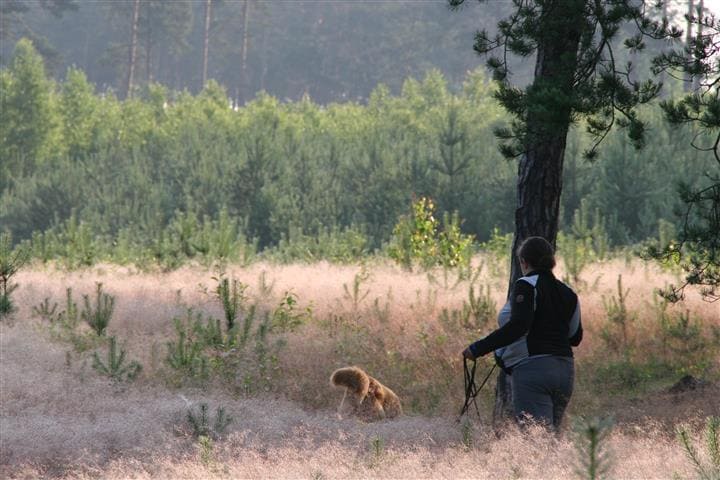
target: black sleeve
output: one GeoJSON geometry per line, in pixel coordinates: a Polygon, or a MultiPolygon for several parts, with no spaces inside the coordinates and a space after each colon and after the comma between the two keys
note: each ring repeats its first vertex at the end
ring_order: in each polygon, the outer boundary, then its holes
{"type": "Polygon", "coordinates": [[[494,350],[512,343],[528,332],[532,323],[534,315],[534,287],[523,280],[518,280],[515,285],[511,297],[511,316],[509,321],[503,326],[497,329],[484,338],[472,344],[469,348],[476,357],[482,356],[494,350]]]}
{"type": "Polygon", "coordinates": [[[570,324],[571,328],[571,335],[569,340],[570,345],[574,347],[578,346],[581,342],[583,337],[583,330],[582,326],[579,301],[578,301],[570,324]]]}

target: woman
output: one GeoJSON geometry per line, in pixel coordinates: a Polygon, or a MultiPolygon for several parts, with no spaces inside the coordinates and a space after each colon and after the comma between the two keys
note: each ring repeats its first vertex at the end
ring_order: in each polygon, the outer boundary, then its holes
{"type": "Polygon", "coordinates": [[[511,376],[512,396],[514,414],[519,421],[528,416],[557,430],[572,393],[574,377],[574,367],[572,346],[577,346],[583,338],[578,297],[569,287],[554,277],[552,270],[556,264],[552,246],[543,237],[530,237],[521,244],[517,252],[523,276],[516,281],[508,301],[501,311],[498,318],[499,328],[484,338],[470,345],[463,353],[466,358],[474,359],[494,351],[496,359],[503,370],[511,376]]]}

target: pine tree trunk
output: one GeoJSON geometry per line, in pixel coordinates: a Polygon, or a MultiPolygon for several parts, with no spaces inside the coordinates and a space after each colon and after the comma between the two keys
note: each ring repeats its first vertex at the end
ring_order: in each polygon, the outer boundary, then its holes
{"type": "Polygon", "coordinates": [[[247,92],[248,88],[247,63],[248,41],[249,36],[248,33],[250,0],[245,0],[243,6],[243,34],[241,48],[241,65],[240,80],[238,90],[238,99],[237,101],[238,105],[242,105],[247,101],[248,97],[247,92]]]}
{"type": "Polygon", "coordinates": [[[206,0],[205,7],[204,37],[203,50],[202,84],[202,88],[206,87],[207,79],[208,62],[209,46],[209,37],[211,14],[212,4],[212,0],[206,0]]]}
{"type": "MultiPolygon", "coordinates": [[[[694,0],[688,0],[687,22],[686,35],[686,46],[690,47],[692,39],[692,23],[690,19],[695,14],[694,7],[694,0]]],[[[693,79],[690,74],[686,74],[685,81],[683,85],[685,92],[691,92],[693,85],[693,79]]],[[[688,55],[688,61],[692,62],[693,58],[692,51],[688,55]]]]}
{"type": "Polygon", "coordinates": [[[146,79],[146,83],[149,85],[152,81],[152,58],[151,54],[152,46],[152,30],[149,24],[148,28],[145,45],[145,52],[146,54],[145,59],[146,79]]]}
{"type": "Polygon", "coordinates": [[[125,98],[129,98],[132,94],[133,83],[137,57],[137,47],[138,25],[140,5],[140,0],[134,0],[133,7],[133,17],[131,29],[131,39],[129,57],[128,73],[125,91],[125,98]]]}
{"type": "MultiPolygon", "coordinates": [[[[698,5],[698,10],[697,8],[699,19],[697,26],[697,37],[699,40],[702,39],[703,31],[703,23],[704,9],[705,11],[704,4],[704,0],[699,0],[698,5]]],[[[695,75],[693,85],[693,90],[698,90],[701,85],[701,75],[695,75]]]]}
{"type": "MultiPolygon", "coordinates": [[[[517,192],[517,206],[515,214],[515,233],[511,252],[511,271],[508,292],[509,296],[515,281],[521,276],[521,269],[515,253],[521,242],[529,236],[542,236],[555,246],[557,236],[564,155],[571,117],[571,108],[567,96],[572,94],[575,71],[577,66],[579,41],[582,31],[584,2],[580,0],[559,0],[545,5],[541,31],[545,33],[538,40],[536,64],[533,83],[527,90],[529,103],[526,121],[528,135],[525,141],[526,152],[520,159],[518,167],[517,192]]],[[[500,372],[497,385],[494,418],[496,425],[512,414],[510,379],[500,372]]]]}

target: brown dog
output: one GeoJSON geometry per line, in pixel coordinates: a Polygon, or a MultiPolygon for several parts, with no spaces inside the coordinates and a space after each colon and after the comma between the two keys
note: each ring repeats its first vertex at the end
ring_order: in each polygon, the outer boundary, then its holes
{"type": "Polygon", "coordinates": [[[402,410],[399,398],[392,390],[385,386],[358,367],[353,366],[336,370],[331,376],[331,385],[344,388],[345,392],[337,413],[342,414],[345,400],[349,395],[349,403],[351,412],[365,419],[372,420],[386,418],[393,418],[401,414],[402,410]]]}

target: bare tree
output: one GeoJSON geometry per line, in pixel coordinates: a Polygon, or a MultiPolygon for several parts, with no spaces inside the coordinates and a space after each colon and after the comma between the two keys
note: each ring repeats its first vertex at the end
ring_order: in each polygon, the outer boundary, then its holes
{"type": "Polygon", "coordinates": [[[131,30],[131,38],[129,54],[129,58],[128,73],[125,92],[125,98],[129,98],[132,94],[133,83],[137,57],[137,47],[138,27],[140,4],[140,0],[134,0],[133,5],[133,10],[131,30]]]}
{"type": "Polygon", "coordinates": [[[210,27],[212,12],[212,0],[206,0],[205,5],[204,37],[203,50],[202,84],[203,89],[207,82],[208,59],[209,51],[209,37],[210,27]]]}
{"type": "Polygon", "coordinates": [[[250,0],[244,0],[242,13],[243,21],[243,28],[241,48],[241,68],[237,99],[237,103],[240,105],[244,104],[247,100],[247,92],[249,85],[247,70],[247,57],[249,41],[249,35],[248,30],[249,24],[250,4],[250,0]]]}

